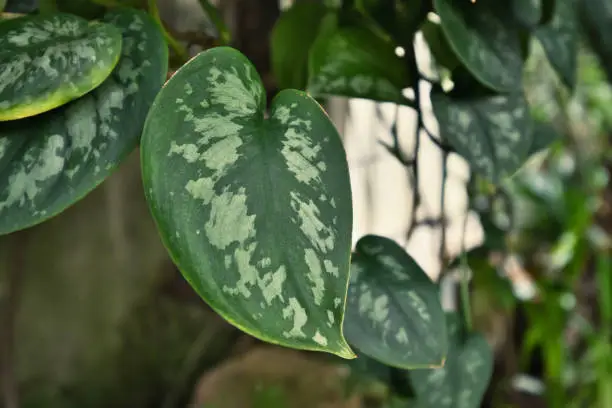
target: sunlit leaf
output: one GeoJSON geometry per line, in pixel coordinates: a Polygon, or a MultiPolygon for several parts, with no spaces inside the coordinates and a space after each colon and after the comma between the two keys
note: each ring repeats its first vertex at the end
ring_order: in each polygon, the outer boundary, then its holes
{"type": "Polygon", "coordinates": [[[48,16],[23,17],[7,20],[0,24],[0,121],[14,120],[39,114],[60,106],[85,94],[100,85],[113,70],[119,59],[122,43],[120,31],[112,25],[98,22],[89,24],[85,19],[67,14],[56,14],[48,16]]]}
{"type": "Polygon", "coordinates": [[[349,343],[365,354],[388,365],[400,368],[417,368],[441,365],[447,353],[446,328],[444,313],[441,306],[438,287],[406,252],[391,239],[370,235],[360,238],[351,262],[351,276],[344,329],[349,343]]]}
{"type": "Polygon", "coordinates": [[[113,170],[137,145],[148,109],[164,81],[167,70],[167,49],[156,24],[143,12],[126,10],[107,14],[104,20],[118,26],[123,34],[123,49],[121,59],[111,76],[98,88],[75,101],[52,111],[30,118],[0,123],[0,234],[4,234],[39,223],[57,214],[86,195],[105,179],[113,170]]]}
{"type": "Polygon", "coordinates": [[[519,27],[510,17],[512,13],[510,3],[500,2],[478,1],[434,0],[435,8],[440,17],[443,30],[452,48],[465,67],[484,85],[500,92],[513,91],[521,88],[522,78],[523,60],[519,27]]]}
{"type": "Polygon", "coordinates": [[[564,83],[570,88],[574,88],[576,82],[577,70],[578,39],[579,37],[578,30],[577,5],[576,0],[556,0],[553,17],[549,23],[537,29],[535,34],[542,45],[551,64],[559,74],[564,83]]]}
{"type": "Polygon", "coordinates": [[[447,142],[462,156],[468,161],[474,171],[496,183],[513,174],[524,164],[528,157],[532,143],[532,121],[528,106],[523,95],[518,93],[476,97],[455,98],[437,88],[432,91],[431,97],[434,112],[439,124],[441,136],[447,142]]]}
{"type": "Polygon", "coordinates": [[[295,4],[281,15],[274,27],[271,39],[271,55],[273,71],[280,89],[290,88],[299,89],[305,89],[308,78],[308,57],[310,48],[317,36],[319,26],[328,9],[323,4],[313,1],[304,1],[295,4]]]}
{"type": "Polygon", "coordinates": [[[417,397],[419,408],[479,408],[484,394],[488,386],[493,371],[493,358],[491,350],[485,338],[481,335],[476,333],[468,334],[464,341],[461,324],[458,315],[454,313],[447,316],[449,349],[448,357],[443,367],[432,369],[409,370],[408,375],[417,397]]]}
{"type": "Polygon", "coordinates": [[[344,358],[355,357],[341,333],[348,280],[352,222],[352,207],[348,167],[339,135],[328,117],[319,105],[302,91],[282,90],[271,103],[269,120],[265,118],[265,91],[258,73],[246,57],[232,48],[218,47],[202,53],[178,70],[161,91],[148,116],[141,147],[146,196],[164,242],[179,269],[197,292],[213,309],[235,326],[262,340],[295,348],[330,352],[344,358]]]}
{"type": "Polygon", "coordinates": [[[396,55],[396,46],[364,26],[350,26],[348,27],[333,27],[321,32],[312,47],[309,59],[309,73],[308,92],[316,97],[334,95],[400,103],[407,103],[402,94],[402,90],[410,86],[411,82],[406,62],[396,55]]]}

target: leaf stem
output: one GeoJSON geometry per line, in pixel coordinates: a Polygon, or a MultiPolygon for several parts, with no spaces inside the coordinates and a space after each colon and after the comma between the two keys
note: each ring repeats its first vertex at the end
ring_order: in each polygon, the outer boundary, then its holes
{"type": "Polygon", "coordinates": [[[148,9],[149,13],[159,26],[167,43],[181,61],[181,65],[185,63],[189,60],[189,55],[186,48],[177,40],[171,35],[165,27],[161,19],[156,0],[148,0],[148,9]]]}
{"type": "Polygon", "coordinates": [[[219,38],[221,45],[227,45],[231,43],[231,34],[226,25],[218,10],[215,6],[211,4],[209,0],[199,0],[200,5],[203,10],[215,26],[219,35],[219,38]]]}
{"type": "Polygon", "coordinates": [[[461,267],[460,290],[461,309],[465,323],[466,331],[471,333],[472,327],[472,319],[469,288],[469,266],[468,264],[465,246],[465,239],[467,231],[467,222],[469,214],[469,209],[468,207],[463,223],[463,227],[461,251],[461,267]]]}

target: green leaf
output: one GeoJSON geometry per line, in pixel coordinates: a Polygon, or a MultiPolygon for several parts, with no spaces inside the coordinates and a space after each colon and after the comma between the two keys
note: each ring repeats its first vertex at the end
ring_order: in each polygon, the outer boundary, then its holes
{"type": "Polygon", "coordinates": [[[450,95],[445,94],[438,87],[432,91],[431,97],[434,113],[438,121],[442,139],[449,143],[471,165],[472,169],[496,184],[516,172],[527,160],[532,142],[532,122],[528,106],[522,94],[492,95],[473,98],[454,98],[450,95]]]}
{"type": "Polygon", "coordinates": [[[512,0],[512,6],[513,14],[519,23],[526,28],[532,29],[538,25],[542,18],[542,0],[512,0]]]}
{"type": "Polygon", "coordinates": [[[412,258],[398,245],[390,239],[372,235],[368,235],[359,240],[351,264],[351,275],[344,328],[348,341],[364,354],[390,366],[407,369],[437,366],[442,364],[447,352],[445,316],[441,306],[438,288],[412,258]]]}
{"type": "Polygon", "coordinates": [[[440,24],[427,19],[427,21],[422,25],[421,29],[422,33],[435,60],[439,65],[446,68],[451,71],[457,67],[460,63],[444,34],[440,24]]]}
{"type": "Polygon", "coordinates": [[[309,51],[316,38],[319,31],[319,27],[328,9],[323,4],[312,1],[303,1],[295,4],[288,10],[282,13],[274,27],[271,36],[271,55],[273,71],[280,89],[290,88],[299,89],[306,89],[308,77],[308,59],[309,51]]]}
{"type": "Polygon", "coordinates": [[[529,150],[529,156],[537,153],[549,147],[553,143],[559,140],[563,137],[555,129],[551,124],[543,122],[538,121],[534,121],[534,126],[532,139],[532,143],[529,150]]]}
{"type": "Polygon", "coordinates": [[[6,6],[6,0],[0,0],[0,12],[2,12],[3,11],[5,6],[6,6]]]}
{"type": "Polygon", "coordinates": [[[542,45],[551,64],[559,74],[563,82],[571,89],[575,88],[577,72],[578,36],[578,22],[577,15],[578,11],[575,0],[556,0],[553,17],[549,23],[540,27],[535,31],[535,35],[542,45]]]}
{"type": "Polygon", "coordinates": [[[164,81],[167,70],[167,49],[157,26],[145,12],[126,10],[107,14],[104,20],[117,26],[123,34],[123,47],[121,59],[112,74],[100,87],[75,101],[52,111],[31,118],[0,123],[0,234],[5,234],[37,224],[59,213],[86,195],[105,179],[113,170],[137,145],[148,109],[164,81]]]}
{"type": "Polygon", "coordinates": [[[365,26],[339,26],[321,31],[310,51],[308,92],[316,97],[334,95],[400,103],[410,103],[402,96],[402,90],[410,86],[411,82],[406,62],[395,54],[395,44],[382,38],[365,26]]]}
{"type": "Polygon", "coordinates": [[[121,32],[112,25],[98,22],[90,23],[79,17],[66,14],[55,14],[48,16],[23,17],[4,21],[0,26],[0,121],[14,120],[36,115],[51,110],[79,97],[96,88],[107,78],[117,64],[122,47],[121,32]]]}
{"type": "Polygon", "coordinates": [[[484,394],[488,386],[493,371],[493,356],[487,341],[482,335],[475,333],[469,334],[465,342],[462,341],[462,327],[458,314],[454,313],[447,316],[449,351],[444,367],[432,369],[412,370],[407,372],[416,395],[419,408],[479,408],[484,394]]]}
{"type": "Polygon", "coordinates": [[[492,6],[490,1],[477,1],[473,3],[466,0],[434,0],[435,9],[440,17],[443,30],[452,48],[469,72],[484,85],[500,92],[516,91],[521,89],[523,62],[519,27],[508,17],[512,15],[509,3],[504,2],[500,3],[496,2],[492,6]]]}
{"type": "Polygon", "coordinates": [[[585,32],[588,43],[598,57],[603,69],[607,76],[608,81],[612,81],[612,24],[609,23],[612,21],[612,9],[608,0],[592,0],[588,1],[583,1],[579,3],[580,14],[582,22],[582,26],[585,32]]]}
{"type": "Polygon", "coordinates": [[[272,102],[269,119],[265,119],[265,91],[258,73],[246,57],[233,48],[217,47],[204,52],[179,69],[160,92],[147,119],[141,149],[146,196],[164,242],[177,266],[196,291],[214,310],[238,328],[262,340],[293,348],[329,352],[344,358],[355,358],[342,333],[342,325],[348,280],[352,224],[352,206],[348,167],[339,135],[322,108],[302,91],[282,90],[272,102]]]}

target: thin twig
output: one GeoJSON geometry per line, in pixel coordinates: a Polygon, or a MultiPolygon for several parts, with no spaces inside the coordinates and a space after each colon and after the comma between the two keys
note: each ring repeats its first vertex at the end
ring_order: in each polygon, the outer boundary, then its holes
{"type": "MultiPolygon", "coordinates": [[[[395,105],[395,110],[394,119],[392,123],[390,131],[393,139],[393,145],[391,146],[384,142],[379,140],[379,143],[383,146],[401,163],[405,166],[410,167],[414,165],[414,158],[412,159],[406,158],[403,152],[399,142],[398,124],[399,118],[399,105],[395,105]]],[[[377,115],[382,122],[383,117],[379,105],[376,105],[376,111],[377,115]]]]}
{"type": "Polygon", "coordinates": [[[27,255],[27,246],[29,231],[24,229],[9,236],[11,249],[9,256],[9,260],[7,274],[7,288],[2,300],[2,317],[2,334],[0,338],[0,380],[2,384],[3,404],[4,408],[19,408],[20,405],[19,400],[18,383],[15,373],[15,332],[16,320],[20,302],[27,255]]]}
{"type": "Polygon", "coordinates": [[[466,331],[471,333],[472,327],[472,320],[470,299],[469,286],[469,265],[467,259],[465,244],[467,232],[467,223],[469,215],[469,209],[468,207],[463,223],[463,227],[461,247],[461,264],[460,293],[462,312],[465,322],[466,331]]]}
{"type": "MultiPolygon", "coordinates": [[[[446,219],[445,206],[445,197],[446,187],[448,175],[448,164],[447,162],[448,152],[444,151],[442,153],[442,178],[441,182],[440,215],[440,219],[444,220],[446,219]]],[[[446,225],[442,224],[440,228],[441,228],[441,239],[439,251],[439,258],[441,262],[441,272],[446,268],[446,243],[447,239],[446,234],[446,225]]]]}

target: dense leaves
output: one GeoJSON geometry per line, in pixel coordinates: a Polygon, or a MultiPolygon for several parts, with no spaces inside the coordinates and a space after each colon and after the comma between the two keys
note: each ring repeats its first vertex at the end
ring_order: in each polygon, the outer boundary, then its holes
{"type": "Polygon", "coordinates": [[[368,235],[358,241],[351,263],[351,276],[344,329],[349,342],[365,354],[388,365],[403,368],[418,368],[441,365],[447,353],[446,329],[443,312],[440,304],[438,288],[418,265],[401,247],[391,240],[378,236],[368,235]]]}
{"type": "Polygon", "coordinates": [[[167,51],[161,34],[155,22],[143,12],[127,10],[109,13],[104,20],[118,27],[123,35],[123,49],[121,59],[117,67],[101,86],[79,99],[54,110],[31,118],[0,123],[0,234],[4,234],[36,224],[57,214],[84,196],[104,180],[137,144],[148,109],[164,81],[167,70],[167,51]]]}
{"type": "Polygon", "coordinates": [[[265,92],[258,73],[245,56],[231,48],[219,47],[204,52],[179,69],[159,94],[148,116],[141,146],[146,196],[164,242],[182,273],[200,295],[221,315],[234,325],[260,339],[296,348],[331,352],[345,358],[355,357],[341,333],[348,280],[352,222],[351,195],[348,168],[340,138],[327,115],[313,99],[298,90],[284,90],[276,96],[271,106],[269,119],[265,119],[265,92]]]}
{"type": "Polygon", "coordinates": [[[67,14],[56,14],[49,16],[21,17],[3,22],[0,26],[0,121],[13,120],[27,117],[51,110],[83,95],[100,85],[109,75],[119,60],[122,42],[120,31],[112,25],[98,22],[90,23],[78,17],[67,14]]]}
{"type": "Polygon", "coordinates": [[[450,0],[434,0],[435,8],[440,17],[443,30],[451,46],[468,71],[484,85],[494,90],[502,92],[515,91],[521,88],[523,62],[519,28],[511,18],[510,2],[502,2],[480,1],[474,2],[450,0]]]}
{"type": "Polygon", "coordinates": [[[271,44],[272,66],[279,88],[305,89],[308,78],[308,57],[311,45],[315,40],[318,33],[318,29],[328,9],[323,4],[312,1],[306,1],[297,3],[282,14],[276,24],[272,33],[271,44]]]}
{"type": "Polygon", "coordinates": [[[482,335],[472,333],[464,334],[460,317],[456,314],[447,314],[447,325],[449,348],[448,357],[443,367],[431,369],[409,370],[408,374],[417,398],[419,408],[478,408],[491,377],[493,366],[493,357],[489,346],[482,335]]]}
{"type": "Polygon", "coordinates": [[[406,62],[396,55],[396,46],[390,41],[378,35],[365,25],[345,26],[335,26],[332,21],[320,34],[310,50],[308,92],[315,96],[323,96],[334,95],[400,103],[407,102],[402,93],[404,88],[410,86],[411,81],[406,62]]]}
{"type": "Polygon", "coordinates": [[[447,142],[462,156],[468,161],[474,171],[496,183],[513,174],[523,165],[529,155],[532,142],[532,119],[526,102],[522,93],[493,95],[474,97],[455,97],[451,94],[445,94],[441,89],[434,89],[431,97],[435,115],[439,122],[441,137],[447,142]]]}

